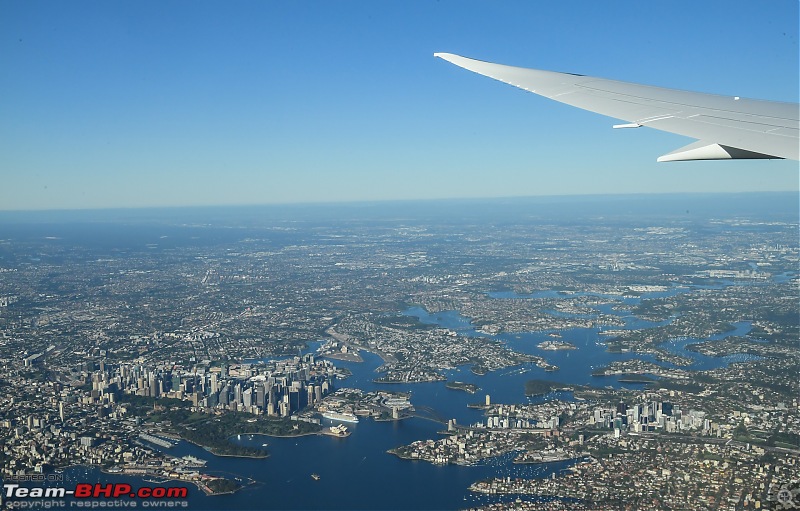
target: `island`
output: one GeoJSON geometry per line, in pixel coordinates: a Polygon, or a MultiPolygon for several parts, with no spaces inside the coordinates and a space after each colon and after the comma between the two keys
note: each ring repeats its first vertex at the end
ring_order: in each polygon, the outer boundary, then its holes
{"type": "Polygon", "coordinates": [[[573,350],[577,349],[573,344],[565,341],[557,340],[548,340],[538,344],[537,346],[539,349],[551,351],[564,350],[573,350]]]}
{"type": "Polygon", "coordinates": [[[448,381],[445,385],[447,389],[459,390],[467,392],[473,394],[479,390],[478,386],[474,384],[457,381],[448,381]]]}

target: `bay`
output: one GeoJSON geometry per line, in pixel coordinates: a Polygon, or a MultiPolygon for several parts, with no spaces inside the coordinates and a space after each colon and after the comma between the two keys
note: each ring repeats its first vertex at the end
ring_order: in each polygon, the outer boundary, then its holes
{"type": "MultiPolygon", "coordinates": [[[[285,438],[246,435],[230,438],[235,443],[259,447],[267,443],[268,458],[254,459],[214,456],[197,446],[183,442],[165,452],[175,456],[191,455],[207,460],[206,473],[254,481],[235,494],[209,497],[191,485],[188,500],[191,509],[456,509],[514,498],[471,494],[467,489],[474,481],[492,477],[547,477],[570,466],[572,461],[537,465],[514,465],[513,454],[488,460],[476,466],[436,466],[426,462],[402,460],[385,451],[419,440],[440,438],[443,423],[421,418],[412,418],[396,422],[377,422],[364,418],[357,424],[347,424],[352,433],[347,439],[321,436],[285,438]],[[319,481],[312,478],[311,473],[319,474],[319,481]]],[[[382,384],[373,382],[378,375],[375,371],[383,362],[377,355],[362,351],[363,363],[335,361],[336,365],[348,368],[353,375],[339,382],[340,387],[358,388],[368,392],[378,390],[410,392],[412,403],[418,407],[429,407],[445,420],[453,418],[462,424],[472,424],[483,419],[482,411],[466,407],[471,403],[483,403],[487,393],[493,402],[513,403],[536,402],[551,399],[572,399],[571,393],[559,392],[533,398],[524,396],[524,383],[531,379],[543,379],[562,383],[612,387],[641,388],[643,384],[618,382],[618,376],[600,378],[591,376],[592,369],[619,360],[638,358],[658,363],[648,355],[608,353],[600,340],[602,328],[569,328],[558,331],[562,339],[576,345],[576,350],[542,351],[537,344],[550,338],[548,332],[502,333],[494,337],[515,350],[544,357],[548,362],[560,366],[560,371],[547,372],[532,364],[512,367],[479,376],[465,366],[446,372],[448,379],[476,384],[481,389],[475,394],[445,388],[444,382],[404,384],[382,384]]],[[[432,314],[419,307],[411,307],[402,314],[417,317],[422,323],[433,324],[470,336],[487,336],[476,331],[469,319],[454,311],[444,311],[432,314]]],[[[709,369],[742,360],[735,355],[715,358],[688,351],[684,347],[697,339],[680,339],[663,345],[672,352],[692,358],[695,362],[691,369],[709,369]]],[[[139,479],[102,473],[96,468],[73,467],[65,472],[66,482],[126,482],[137,488],[145,484],[139,479]]],[[[634,317],[626,310],[614,310],[606,304],[601,312],[616,314],[626,319],[626,330],[656,325],[634,317]]],[[[752,327],[747,321],[735,324],[735,330],[713,336],[710,340],[720,340],[732,335],[745,335],[752,327]]],[[[315,350],[320,343],[309,343],[309,351],[315,350]]]]}

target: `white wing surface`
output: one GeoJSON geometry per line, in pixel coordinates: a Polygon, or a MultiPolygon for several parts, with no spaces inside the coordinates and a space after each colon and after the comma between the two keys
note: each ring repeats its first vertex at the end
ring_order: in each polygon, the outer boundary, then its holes
{"type": "Polygon", "coordinates": [[[465,69],[481,74],[562,103],[626,121],[614,128],[649,127],[694,138],[698,141],[661,157],[657,161],[766,158],[781,158],[798,160],[799,147],[798,138],[798,104],[748,99],[677,90],[578,75],[516,67],[486,62],[447,53],[435,53],[434,55],[465,69]]]}

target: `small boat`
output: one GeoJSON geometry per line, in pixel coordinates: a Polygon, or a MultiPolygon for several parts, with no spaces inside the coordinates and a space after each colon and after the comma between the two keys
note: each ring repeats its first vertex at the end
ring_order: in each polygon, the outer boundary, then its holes
{"type": "Polygon", "coordinates": [[[317,474],[316,473],[312,473],[310,477],[316,481],[318,481],[320,480],[320,476],[317,474]]]}

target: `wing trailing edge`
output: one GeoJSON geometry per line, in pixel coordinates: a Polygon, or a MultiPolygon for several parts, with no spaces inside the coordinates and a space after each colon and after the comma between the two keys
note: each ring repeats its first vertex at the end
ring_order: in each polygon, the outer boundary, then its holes
{"type": "Polygon", "coordinates": [[[434,55],[460,67],[568,105],[626,121],[614,127],[623,128],[648,127],[694,138],[699,141],[658,158],[661,162],[721,159],[800,159],[800,118],[798,104],[748,99],[735,96],[724,96],[657,87],[575,74],[554,72],[510,66],[477,60],[449,53],[435,53],[434,55]]]}

